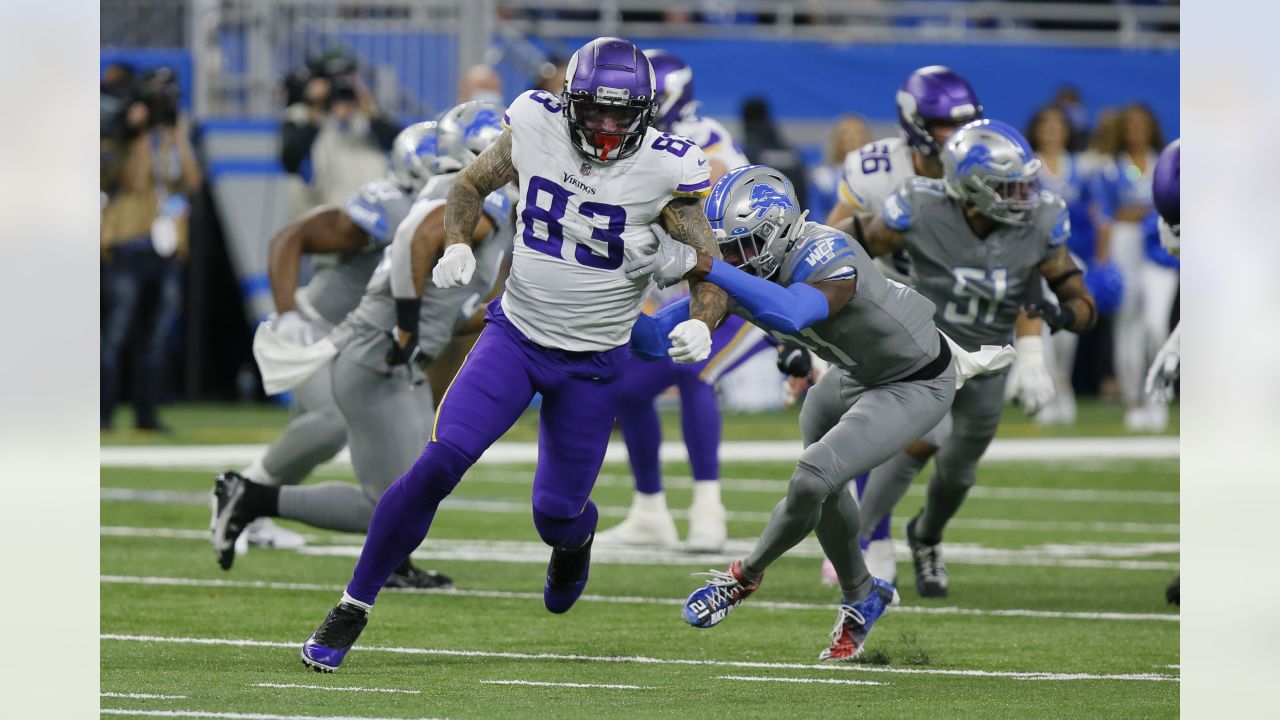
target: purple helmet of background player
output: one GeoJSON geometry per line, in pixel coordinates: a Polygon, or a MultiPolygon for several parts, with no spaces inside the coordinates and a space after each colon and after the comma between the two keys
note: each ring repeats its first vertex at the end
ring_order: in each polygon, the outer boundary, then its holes
{"type": "Polygon", "coordinates": [[[660,130],[671,131],[676,123],[693,115],[697,104],[694,97],[692,69],[675,55],[661,49],[650,49],[643,51],[650,61],[654,71],[657,102],[656,117],[653,124],[660,130]]]}
{"type": "Polygon", "coordinates": [[[961,76],[945,66],[936,65],[921,68],[911,73],[898,92],[896,98],[900,124],[905,132],[908,144],[915,150],[928,157],[934,157],[939,153],[941,145],[930,131],[931,127],[946,126],[957,128],[971,121],[982,117],[983,109],[971,85],[961,76]]]}
{"type": "Polygon", "coordinates": [[[1161,152],[1154,170],[1153,179],[1154,204],[1162,219],[1171,227],[1179,227],[1180,221],[1180,139],[1176,139],[1161,152]]]}
{"type": "Polygon", "coordinates": [[[574,53],[567,63],[563,94],[571,143],[584,155],[598,161],[610,161],[628,157],[637,151],[652,120],[656,105],[653,70],[649,61],[633,42],[618,37],[600,37],[588,43],[574,53]]]}

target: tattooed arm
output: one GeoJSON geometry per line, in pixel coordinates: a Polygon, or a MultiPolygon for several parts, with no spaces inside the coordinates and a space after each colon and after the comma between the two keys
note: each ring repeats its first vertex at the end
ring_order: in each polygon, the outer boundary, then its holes
{"type": "Polygon", "coordinates": [[[445,236],[443,248],[469,243],[481,218],[484,199],[489,193],[511,182],[517,181],[519,176],[512,160],[512,132],[507,128],[500,137],[461,172],[449,192],[444,217],[445,236]]]}
{"type": "MultiPolygon", "coordinates": [[[[677,198],[668,203],[661,212],[661,223],[673,238],[698,250],[700,257],[704,255],[719,259],[720,253],[699,198],[677,198]]],[[[690,318],[703,320],[713,331],[724,318],[728,307],[728,295],[719,287],[707,281],[690,279],[691,297],[690,318]]]]}

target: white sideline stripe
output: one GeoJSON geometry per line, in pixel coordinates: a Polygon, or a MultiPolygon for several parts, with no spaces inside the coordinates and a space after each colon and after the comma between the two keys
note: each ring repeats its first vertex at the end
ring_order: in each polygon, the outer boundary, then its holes
{"type": "Polygon", "coordinates": [[[101,692],[100,697],[132,699],[188,699],[188,696],[182,695],[151,694],[143,693],[101,692]]]}
{"type": "MultiPolygon", "coordinates": [[[[1134,559],[1179,552],[1179,545],[1173,542],[1109,543],[1045,544],[1020,548],[994,548],[968,543],[951,543],[946,546],[946,558],[950,563],[987,566],[1058,567],[1130,570],[1176,570],[1180,565],[1174,561],[1134,559]]],[[[548,549],[541,542],[438,539],[428,538],[414,553],[414,557],[427,561],[528,563],[545,564],[548,549]]],[[[708,565],[726,565],[750,552],[756,540],[740,538],[729,540],[720,553],[689,553],[677,548],[661,549],[641,547],[598,545],[593,550],[593,561],[599,564],[653,565],[682,567],[702,567],[708,565]]],[[[103,527],[100,534],[118,537],[150,537],[208,541],[207,531],[158,528],[103,527]]],[[[358,557],[362,546],[328,543],[297,548],[294,552],[311,556],[358,557]]],[[[788,552],[793,557],[819,559],[824,556],[816,540],[807,539],[788,552]]],[[[904,541],[895,541],[896,553],[909,555],[909,549],[904,541]]]]}
{"type": "MultiPolygon", "coordinates": [[[[989,617],[1013,617],[1048,619],[1180,622],[1180,615],[1163,613],[1077,612],[1018,609],[980,609],[970,608],[899,605],[894,607],[894,612],[905,614],[989,617]]],[[[162,586],[235,588],[286,591],[318,591],[339,594],[341,589],[334,585],[232,580],[102,575],[99,579],[101,583],[162,586]]],[[[383,592],[500,599],[534,600],[542,602],[542,593],[484,590],[469,590],[453,588],[445,590],[417,589],[388,589],[383,592]]],[[[685,600],[672,598],[583,594],[578,602],[597,602],[619,604],[682,606],[685,600]]],[[[764,609],[800,611],[815,610],[830,612],[833,604],[807,603],[753,600],[750,606],[764,609]]]]}
{"type": "MultiPolygon", "coordinates": [[[[838,672],[866,672],[892,674],[955,676],[1050,680],[1119,680],[1181,682],[1178,676],[1153,673],[1109,674],[998,671],[965,669],[911,668],[847,664],[778,663],[671,658],[659,658],[644,656],[595,656],[575,654],[499,652],[489,651],[424,648],[361,646],[361,652],[383,652],[401,654],[524,660],[621,663],[660,665],[814,670],[838,672]]],[[[238,639],[156,636],[105,633],[98,636],[103,640],[225,646],[297,649],[300,643],[238,639]]]]}
{"type": "Polygon", "coordinates": [[[552,682],[517,680],[481,680],[481,684],[500,685],[513,685],[543,687],[590,688],[611,689],[622,689],[653,690],[658,688],[651,686],[644,686],[621,684],[599,684],[564,682],[552,682]]]}
{"type": "Polygon", "coordinates": [[[395,694],[406,694],[419,695],[423,693],[419,690],[354,687],[332,687],[316,685],[268,683],[254,683],[251,687],[290,689],[309,689],[340,692],[365,692],[395,694]]]}
{"type": "MultiPolygon", "coordinates": [[[[1166,459],[1179,457],[1179,437],[1085,437],[1081,438],[997,439],[991,444],[983,459],[989,462],[1034,460],[1166,459]]],[[[101,467],[156,467],[185,466],[219,468],[244,465],[259,457],[267,449],[265,444],[235,444],[229,445],[155,446],[109,446],[100,448],[101,467]]],[[[722,457],[744,462],[763,461],[794,461],[802,450],[800,440],[781,441],[730,441],[720,443],[722,457]]],[[[537,444],[532,442],[509,442],[499,441],[485,452],[481,462],[488,464],[531,463],[537,460],[537,444]]],[[[665,462],[684,462],[688,457],[683,442],[666,441],[661,444],[660,458],[665,462]]],[[[616,440],[609,444],[605,462],[627,462],[624,444],[616,440]]],[[[343,450],[334,461],[350,465],[349,451],[343,450]]]]}
{"type": "MultiPolygon", "coordinates": [[[[948,527],[960,529],[1019,531],[1120,533],[1133,534],[1179,534],[1179,525],[1175,523],[1162,523],[1063,521],[1028,521],[1001,519],[975,519],[957,518],[948,523],[948,527]]],[[[100,500],[108,502],[135,502],[208,506],[210,493],[198,492],[105,487],[100,489],[100,500]]],[[[529,503],[481,498],[466,498],[451,496],[442,503],[449,511],[465,511],[524,514],[530,512],[529,503]]],[[[727,519],[746,522],[767,522],[771,513],[742,511],[727,511],[727,519]]],[[[630,508],[613,506],[598,506],[600,517],[626,517],[630,508]]],[[[687,519],[689,511],[682,509],[671,509],[671,515],[678,519],[687,519]]],[[[905,525],[909,518],[898,517],[898,524],[905,525]]]]}
{"type": "MultiPolygon", "coordinates": [[[[218,712],[198,710],[137,710],[113,708],[101,708],[100,713],[104,715],[190,718],[214,718],[234,720],[407,720],[403,718],[393,718],[362,716],[334,716],[288,715],[257,713],[218,712]]],[[[434,720],[427,717],[420,720],[434,720]]]]}
{"type": "Polygon", "coordinates": [[[765,682],[775,682],[805,684],[830,684],[880,686],[890,684],[878,681],[811,678],[777,677],[745,676],[729,675],[722,675],[715,678],[721,680],[765,682]]]}

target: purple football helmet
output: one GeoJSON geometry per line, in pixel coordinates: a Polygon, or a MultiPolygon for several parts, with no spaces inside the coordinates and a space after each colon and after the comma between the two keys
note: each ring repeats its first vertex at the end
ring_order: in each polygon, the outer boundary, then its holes
{"type": "Polygon", "coordinates": [[[652,121],[656,105],[653,70],[649,61],[633,42],[617,37],[602,37],[589,42],[573,54],[567,64],[565,86],[563,93],[571,142],[585,156],[600,162],[616,160],[630,156],[640,149],[645,134],[652,121]]]}
{"type": "Polygon", "coordinates": [[[650,49],[644,51],[653,68],[656,82],[657,109],[654,124],[658,129],[669,132],[675,124],[684,119],[693,116],[697,105],[694,96],[692,69],[675,55],[661,49],[650,49]]]}
{"type": "Polygon", "coordinates": [[[938,156],[940,148],[930,131],[930,126],[941,125],[958,127],[983,116],[983,108],[969,82],[946,66],[935,65],[921,68],[910,74],[896,95],[899,121],[910,147],[928,157],[938,156]]]}
{"type": "Polygon", "coordinates": [[[1180,220],[1180,139],[1176,139],[1161,152],[1154,170],[1153,179],[1154,204],[1162,219],[1171,227],[1179,227],[1180,220]]]}

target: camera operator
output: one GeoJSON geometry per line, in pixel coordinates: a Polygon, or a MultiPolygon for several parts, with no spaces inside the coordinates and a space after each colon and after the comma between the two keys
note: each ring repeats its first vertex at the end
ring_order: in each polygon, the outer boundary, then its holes
{"type": "Polygon", "coordinates": [[[129,87],[127,73],[108,73],[104,78],[103,129],[110,132],[101,142],[101,189],[103,201],[100,236],[101,282],[100,428],[110,430],[118,397],[120,360],[126,347],[132,351],[132,389],[137,429],[162,430],[157,413],[166,352],[166,339],[178,313],[180,301],[180,268],[177,258],[185,256],[189,205],[187,196],[200,188],[201,174],[184,124],[178,114],[180,89],[172,69],[162,67],[129,87]]]}
{"type": "Polygon", "coordinates": [[[286,91],[289,96],[282,133],[282,163],[287,172],[305,176],[309,160],[311,195],[309,205],[327,203],[340,205],[364,183],[385,174],[388,152],[401,127],[382,116],[371,94],[359,77],[354,59],[340,52],[332,52],[309,63],[307,68],[293,73],[286,80],[286,91]]]}

